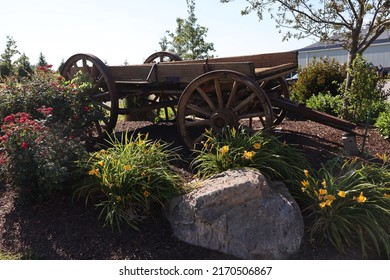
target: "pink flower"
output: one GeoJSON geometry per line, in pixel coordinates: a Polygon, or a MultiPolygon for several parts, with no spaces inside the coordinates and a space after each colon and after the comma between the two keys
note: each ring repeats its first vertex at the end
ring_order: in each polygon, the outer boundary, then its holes
{"type": "Polygon", "coordinates": [[[28,147],[28,143],[26,142],[22,142],[21,146],[23,149],[27,149],[28,147]]]}
{"type": "Polygon", "coordinates": [[[51,107],[47,107],[43,106],[40,108],[36,110],[43,114],[47,116],[52,114],[53,110],[53,108],[51,107]]]}
{"type": "Polygon", "coordinates": [[[4,122],[14,122],[15,120],[14,115],[9,115],[4,118],[4,122]]]}

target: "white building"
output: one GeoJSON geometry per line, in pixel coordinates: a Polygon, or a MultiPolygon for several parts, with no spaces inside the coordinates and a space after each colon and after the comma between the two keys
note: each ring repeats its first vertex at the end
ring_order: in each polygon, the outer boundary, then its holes
{"type": "MultiPolygon", "coordinates": [[[[348,56],[348,52],[341,47],[341,45],[326,45],[322,43],[316,43],[303,48],[298,50],[298,64],[302,67],[306,66],[313,58],[319,58],[324,57],[333,58],[337,60],[341,63],[347,62],[348,56]]],[[[376,66],[382,65],[385,68],[390,69],[390,30],[383,32],[379,38],[370,45],[363,54],[364,58],[369,62],[376,66]]]]}

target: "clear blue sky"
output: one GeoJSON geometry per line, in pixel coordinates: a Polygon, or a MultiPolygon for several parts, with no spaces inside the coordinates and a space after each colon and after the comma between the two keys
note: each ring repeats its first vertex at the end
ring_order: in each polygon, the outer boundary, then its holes
{"type": "MultiPolygon", "coordinates": [[[[41,51],[44,55],[48,63],[58,66],[62,59],[66,59],[71,55],[82,52],[92,53],[112,65],[122,64],[126,60],[132,64],[142,63],[144,59],[154,52],[160,50],[159,41],[165,34],[165,30],[175,30],[177,17],[188,18],[186,0],[54,0],[0,0],[0,54],[5,50],[6,36],[12,36],[16,42],[19,51],[26,53],[32,64],[36,64],[41,51]]],[[[294,50],[312,44],[313,40],[291,40],[287,42],[282,42],[282,36],[275,27],[273,21],[269,19],[259,22],[256,15],[241,16],[240,12],[245,6],[246,1],[238,0],[224,5],[217,0],[196,0],[196,7],[195,11],[199,24],[208,28],[207,42],[213,42],[216,50],[216,55],[220,57],[227,56],[264,53],[294,50]]]]}

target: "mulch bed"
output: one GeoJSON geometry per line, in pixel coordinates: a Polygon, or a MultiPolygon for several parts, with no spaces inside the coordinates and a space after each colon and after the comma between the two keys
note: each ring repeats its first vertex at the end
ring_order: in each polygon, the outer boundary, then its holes
{"type": "MultiPolygon", "coordinates": [[[[0,252],[20,255],[26,258],[41,259],[137,259],[145,260],[158,259],[170,260],[179,259],[193,259],[197,260],[210,259],[234,259],[234,257],[217,252],[184,243],[174,237],[168,223],[161,214],[140,224],[140,232],[124,226],[121,232],[113,231],[108,227],[103,227],[103,221],[98,220],[99,213],[92,207],[86,207],[83,201],[72,200],[71,195],[65,196],[62,200],[50,201],[40,204],[33,205],[19,202],[16,192],[0,184],[0,252]]],[[[313,167],[317,168],[325,161],[342,152],[342,131],[309,121],[291,121],[285,120],[276,131],[281,139],[302,149],[313,167]]],[[[361,258],[359,250],[355,247],[348,251],[346,255],[339,254],[330,244],[315,239],[312,243],[306,235],[304,242],[299,253],[293,256],[292,259],[357,259],[361,258]]],[[[149,137],[166,141],[178,146],[182,144],[174,125],[160,124],[155,126],[149,123],[127,122],[117,125],[117,131],[138,129],[141,133],[149,132],[149,137]]],[[[372,155],[385,153],[390,155],[390,142],[382,139],[374,128],[370,128],[366,142],[366,153],[372,155]]],[[[183,174],[189,174],[185,170],[189,164],[182,164],[177,167],[183,169],[183,174]]],[[[364,128],[358,128],[357,133],[364,134],[364,128]]],[[[358,137],[358,144],[360,148],[363,139],[358,137]]],[[[378,259],[373,252],[368,258],[378,259]]]]}

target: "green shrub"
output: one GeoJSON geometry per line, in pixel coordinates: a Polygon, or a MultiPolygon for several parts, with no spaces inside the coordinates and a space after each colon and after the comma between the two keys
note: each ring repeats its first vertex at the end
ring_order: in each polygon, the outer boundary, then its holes
{"type": "Polygon", "coordinates": [[[390,173],[387,165],[380,166],[359,162],[355,159],[345,161],[339,158],[324,165],[318,172],[304,170],[304,175],[301,181],[301,195],[297,198],[308,206],[305,210],[310,210],[314,221],[308,226],[312,237],[317,236],[328,239],[341,253],[345,253],[346,248],[356,244],[361,247],[363,257],[367,257],[367,249],[374,247],[378,253],[390,258],[390,182],[390,173]]]}
{"type": "Polygon", "coordinates": [[[306,67],[299,69],[298,73],[299,77],[296,83],[291,87],[291,98],[298,102],[305,103],[311,96],[319,94],[328,94],[335,96],[340,94],[339,89],[340,85],[344,80],[346,73],[345,65],[342,65],[334,59],[322,58],[319,60],[313,59],[306,67]]]}
{"type": "Polygon", "coordinates": [[[376,120],[375,125],[379,130],[380,134],[385,138],[383,139],[390,139],[390,106],[387,106],[386,110],[385,110],[379,114],[379,116],[376,120]]]}
{"type": "Polygon", "coordinates": [[[346,91],[345,88],[345,83],[341,85],[341,90],[344,96],[347,105],[347,111],[344,117],[349,120],[359,123],[366,123],[369,116],[371,123],[375,123],[376,118],[379,116],[380,112],[384,110],[386,105],[387,94],[383,89],[384,85],[384,81],[377,76],[375,67],[366,61],[362,56],[358,55],[353,62],[351,69],[347,69],[352,79],[350,88],[346,91]]]}
{"type": "Polygon", "coordinates": [[[340,115],[342,111],[343,101],[341,96],[337,95],[333,96],[329,94],[325,94],[319,93],[318,95],[314,95],[309,98],[306,103],[307,107],[329,114],[336,116],[340,115]]]}
{"type": "Polygon", "coordinates": [[[88,175],[82,186],[78,189],[78,194],[86,197],[86,201],[92,200],[97,201],[96,206],[101,209],[100,217],[104,217],[105,224],[109,224],[112,228],[116,227],[120,230],[121,224],[126,223],[136,229],[139,221],[152,213],[152,206],[157,204],[162,205],[167,199],[181,194],[182,178],[169,166],[171,161],[180,159],[178,155],[174,150],[167,149],[169,145],[158,141],[149,140],[147,136],[139,135],[129,137],[125,135],[124,139],[112,138],[109,142],[110,148],[93,153],[88,161],[80,164],[88,175]]]}
{"type": "Polygon", "coordinates": [[[252,135],[240,126],[238,129],[226,127],[221,133],[215,133],[207,130],[205,134],[205,141],[202,141],[203,147],[199,150],[195,150],[195,157],[191,165],[196,171],[198,177],[207,177],[224,171],[229,169],[245,167],[255,168],[261,171],[264,175],[270,179],[286,180],[296,178],[300,172],[300,168],[308,164],[302,154],[295,148],[280,141],[274,136],[258,133],[252,135]]]}

